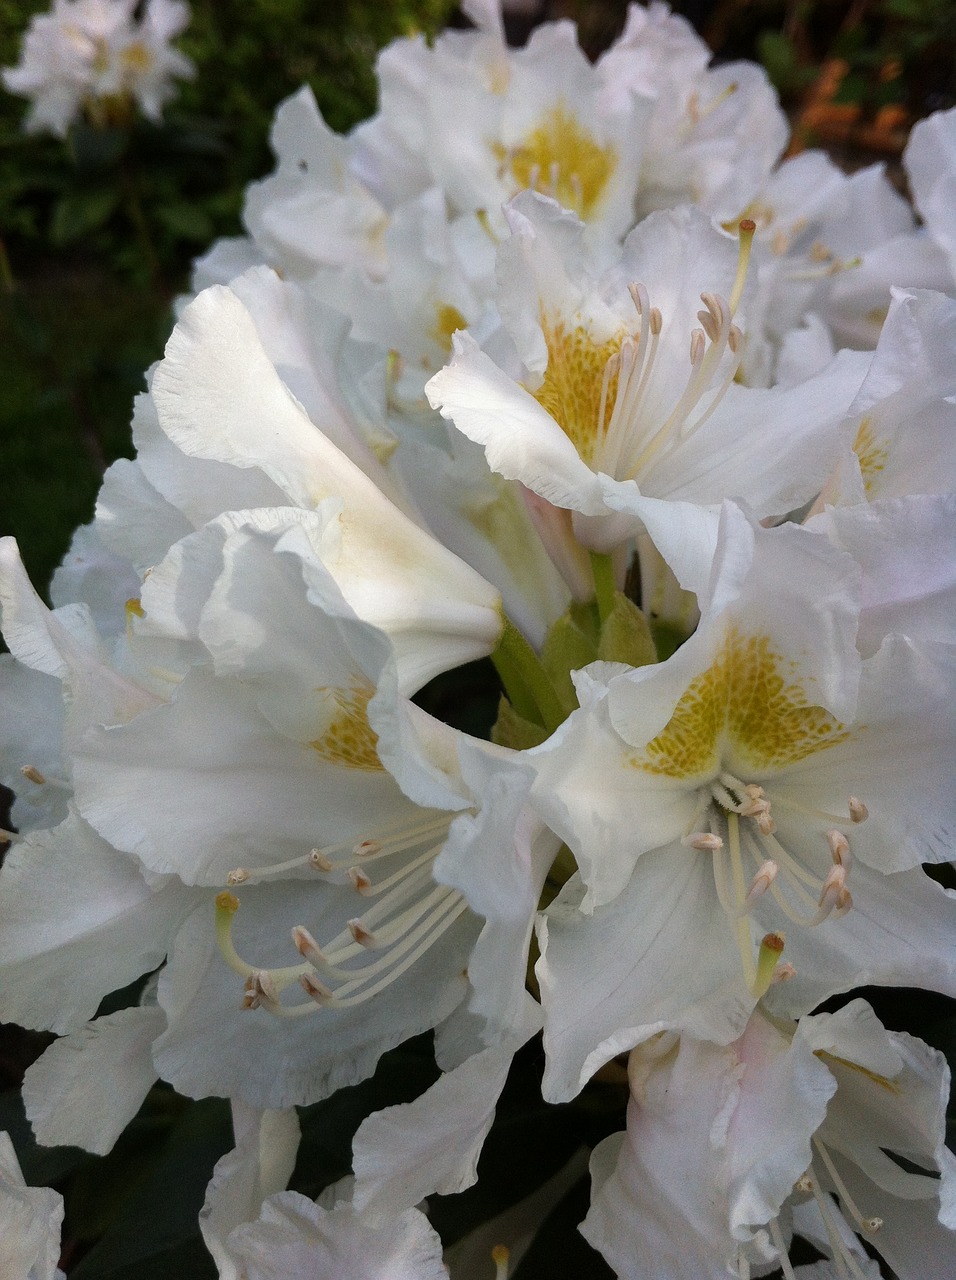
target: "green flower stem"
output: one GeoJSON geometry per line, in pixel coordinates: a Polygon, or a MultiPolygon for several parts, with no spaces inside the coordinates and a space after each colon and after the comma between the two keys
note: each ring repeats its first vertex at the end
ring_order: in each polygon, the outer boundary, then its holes
{"type": "Polygon", "coordinates": [[[515,625],[506,617],[502,635],[497,648],[491,656],[513,708],[523,718],[542,725],[551,733],[566,717],[555,689],[531,646],[515,625]]]}
{"type": "Polygon", "coordinates": [[[611,555],[591,551],[590,559],[595,585],[596,597],[600,620],[603,625],[607,620],[614,608],[615,600],[615,586],[614,569],[611,555]]]}

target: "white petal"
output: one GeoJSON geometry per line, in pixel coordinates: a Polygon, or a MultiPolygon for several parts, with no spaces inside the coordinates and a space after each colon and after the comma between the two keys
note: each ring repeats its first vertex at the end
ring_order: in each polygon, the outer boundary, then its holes
{"type": "Polygon", "coordinates": [[[377,1228],[368,1225],[346,1202],[328,1211],[294,1192],[286,1192],[266,1200],[258,1223],[236,1227],[229,1239],[229,1248],[239,1261],[240,1273],[249,1280],[287,1280],[293,1276],[333,1277],[337,1280],[449,1280],[441,1259],[441,1242],[423,1214],[411,1208],[385,1227],[377,1228]]]}
{"type": "Polygon", "coordinates": [[[136,1114],[157,1077],[151,1055],[152,1042],[165,1028],[165,1014],[155,1007],[134,1007],[97,1019],[51,1045],[26,1073],[23,1089],[25,1107],[38,1141],[47,1146],[74,1145],[102,1156],[111,1150],[119,1135],[136,1114]]]}
{"type": "Polygon", "coordinates": [[[578,907],[582,889],[573,877],[544,914],[539,930],[541,957],[536,967],[544,1008],[547,1063],[543,1091],[548,1100],[563,1101],[574,1096],[601,1064],[664,1028],[677,1028],[724,1044],[740,1034],[754,1004],[742,977],[740,956],[725,915],[717,900],[710,857],[676,844],[641,857],[626,889],[613,901],[586,917],[578,907]]]}
{"type": "Polygon", "coordinates": [[[0,963],[3,973],[1,1009],[3,1019],[63,1033],[75,1029],[94,1016],[102,997],[162,963],[170,939],[189,906],[189,894],[181,885],[150,889],[135,861],[112,848],[73,814],[54,830],[37,832],[9,850],[0,878],[0,963]]]}
{"type": "Polygon", "coordinates": [[[372,1115],[360,1125],[353,1142],[353,1168],[356,1179],[353,1204],[374,1224],[382,1224],[432,1194],[457,1194],[477,1181],[477,1165],[483,1142],[494,1120],[495,1108],[515,1053],[522,1043],[517,1039],[475,1055],[453,1071],[445,1074],[414,1102],[387,1108],[372,1115]]]}

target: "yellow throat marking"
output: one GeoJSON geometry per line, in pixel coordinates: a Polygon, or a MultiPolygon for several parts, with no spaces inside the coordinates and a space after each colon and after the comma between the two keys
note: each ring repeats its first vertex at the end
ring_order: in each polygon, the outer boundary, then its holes
{"type": "Polygon", "coordinates": [[[370,684],[364,683],[356,687],[345,689],[325,686],[318,689],[331,711],[329,722],[322,736],[310,742],[310,746],[326,761],[347,768],[381,772],[383,768],[377,752],[378,739],[368,720],[367,710],[368,704],[375,691],[370,684]]]}
{"type": "Polygon", "coordinates": [[[586,463],[593,464],[599,443],[603,439],[615,401],[618,379],[617,372],[610,376],[603,422],[599,422],[603,378],[608,359],[619,351],[623,334],[602,342],[595,342],[588,330],[580,325],[569,329],[559,320],[551,322],[542,314],[541,323],[548,351],[548,363],[541,386],[533,393],[534,397],[562,428],[586,463]]]}
{"type": "Polygon", "coordinates": [[[746,636],[730,628],[712,665],[694,679],[682,695],[667,725],[630,763],[643,771],[679,780],[714,774],[729,755],[738,769],[757,771],[786,767],[847,739],[850,731],[822,707],[810,703],[801,684],[787,674],[788,661],[773,650],[769,636],[746,636]]]}
{"type": "Polygon", "coordinates": [[[869,499],[874,496],[874,492],[879,476],[883,471],[889,459],[889,450],[884,443],[879,442],[873,434],[871,419],[865,416],[861,421],[852,448],[858,459],[866,495],[869,499]]]}
{"type": "Polygon", "coordinates": [[[564,207],[572,210],[585,221],[594,216],[617,165],[617,153],[612,145],[602,147],[560,100],[520,144],[510,148],[496,142],[491,146],[503,178],[510,168],[516,191],[534,187],[555,198],[564,207]]]}

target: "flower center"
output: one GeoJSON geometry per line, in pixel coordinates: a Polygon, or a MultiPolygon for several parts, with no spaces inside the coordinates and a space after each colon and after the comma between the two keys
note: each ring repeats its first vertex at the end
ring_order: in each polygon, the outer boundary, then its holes
{"type": "Polygon", "coordinates": [[[376,689],[369,683],[365,682],[350,688],[323,686],[316,690],[321,696],[328,719],[324,732],[309,744],[322,758],[330,763],[353,769],[381,772],[383,768],[377,752],[378,737],[368,721],[367,707],[376,689]]]}
{"type": "Polygon", "coordinates": [[[871,419],[867,415],[860,422],[852,448],[857,457],[861,472],[865,492],[868,498],[875,497],[874,492],[879,476],[883,471],[889,459],[889,449],[874,436],[871,419]]]}
{"type": "Polygon", "coordinates": [[[717,408],[737,374],[743,354],[743,334],[732,321],[745,283],[754,228],[752,221],[740,223],[740,252],[737,275],[729,301],[710,291],[700,295],[705,308],[696,314],[701,326],[690,331],[690,374],[676,396],[657,373],[659,345],[665,326],[661,310],[651,305],[646,287],[636,282],[628,287],[639,322],[637,330],[597,341],[588,326],[540,317],[549,358],[541,386],[532,393],[571,439],[583,460],[591,467],[621,480],[636,479],[649,467],[687,442],[717,408]]]}
{"type": "Polygon", "coordinates": [[[594,216],[617,165],[617,153],[612,145],[601,146],[560,100],[522,142],[510,148],[496,142],[491,147],[498,164],[499,178],[506,180],[510,172],[514,194],[525,189],[537,190],[551,197],[586,221],[594,216]]]}
{"type": "Polygon", "coordinates": [[[848,913],[853,903],[847,881],[852,862],[848,839],[840,828],[864,821],[868,813],[864,804],[850,796],[845,815],[808,809],[778,792],[773,800],[763,784],[743,779],[775,773],[846,740],[851,732],[824,708],[811,703],[791,664],[773,649],[769,636],[747,635],[729,626],[712,664],[688,685],[665,728],[629,761],[633,768],[661,777],[687,781],[697,792],[697,807],[682,842],[687,847],[712,854],[716,893],[738,944],[744,975],[756,995],[763,983],[754,955],[749,916],[768,892],[787,921],[808,928],[848,913]],[[815,857],[813,867],[779,841],[772,805],[825,828],[826,870],[821,873],[815,857]]]}

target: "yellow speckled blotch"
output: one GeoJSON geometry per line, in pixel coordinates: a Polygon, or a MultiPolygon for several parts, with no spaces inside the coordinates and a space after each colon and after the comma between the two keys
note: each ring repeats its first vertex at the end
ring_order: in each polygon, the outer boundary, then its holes
{"type": "Polygon", "coordinates": [[[608,183],[616,168],[618,157],[613,146],[600,146],[597,141],[577,120],[562,102],[558,102],[517,147],[507,148],[500,143],[493,144],[492,151],[499,163],[502,177],[510,167],[516,192],[534,186],[536,173],[538,188],[556,199],[564,207],[572,210],[585,221],[594,216],[608,183]],[[552,186],[551,176],[553,169],[557,175],[556,185],[552,186]]]}
{"type": "Polygon", "coordinates": [[[857,456],[861,471],[865,491],[868,497],[872,497],[877,478],[884,469],[889,458],[889,449],[874,438],[870,417],[864,417],[861,421],[853,445],[853,450],[857,456]]]}
{"type": "Polygon", "coordinates": [[[437,306],[435,324],[428,334],[446,354],[451,353],[452,343],[452,336],[456,330],[467,328],[467,321],[460,311],[451,304],[444,303],[437,306]]]}
{"type": "Polygon", "coordinates": [[[714,773],[731,758],[736,767],[759,771],[785,767],[847,739],[850,732],[822,707],[810,703],[801,685],[785,674],[788,663],[773,650],[768,636],[746,636],[730,628],[712,665],[688,685],[667,725],[630,763],[643,771],[677,779],[690,779],[714,773]]]}
{"type": "Polygon", "coordinates": [[[542,328],[548,350],[548,362],[542,385],[533,393],[538,402],[558,423],[575,446],[583,461],[592,463],[599,445],[604,436],[616,396],[618,377],[614,372],[609,381],[604,423],[599,422],[602,384],[607,361],[620,350],[621,335],[597,344],[585,327],[566,328],[560,321],[552,323],[542,316],[542,328]]]}
{"type": "Polygon", "coordinates": [[[368,704],[375,691],[371,685],[362,685],[349,689],[335,689],[323,688],[318,691],[333,699],[335,711],[323,735],[309,744],[324,760],[347,768],[381,772],[383,768],[377,752],[378,739],[368,720],[367,711],[368,704]]]}

